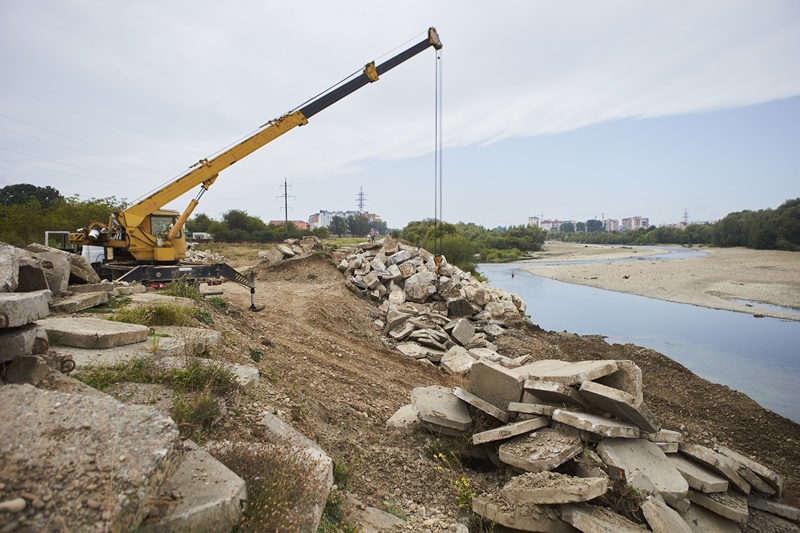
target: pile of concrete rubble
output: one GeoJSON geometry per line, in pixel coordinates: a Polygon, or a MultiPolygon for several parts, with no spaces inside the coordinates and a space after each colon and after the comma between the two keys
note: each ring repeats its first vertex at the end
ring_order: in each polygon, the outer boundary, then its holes
{"type": "Polygon", "coordinates": [[[271,263],[277,263],[284,259],[289,259],[323,249],[321,241],[316,236],[309,236],[301,239],[291,238],[264,251],[258,253],[258,257],[271,263]]]}
{"type": "Polygon", "coordinates": [[[643,401],[642,372],[632,361],[604,360],[572,363],[556,360],[541,360],[510,368],[484,360],[472,365],[468,390],[438,386],[413,388],[410,404],[397,411],[387,422],[388,429],[409,433],[424,431],[455,437],[454,446],[469,440],[468,454],[490,461],[514,476],[503,486],[474,498],[471,506],[478,515],[516,531],[554,532],[641,532],[643,523],[656,532],[799,531],[800,510],[779,502],[783,482],[778,474],[752,459],[726,447],[709,448],[684,442],[681,432],[664,429],[643,401]]]}
{"type": "Polygon", "coordinates": [[[511,359],[498,355],[492,341],[505,331],[505,320],[519,320],[525,317],[526,306],[520,297],[497,288],[492,288],[443,259],[437,274],[433,254],[424,249],[400,244],[390,236],[375,243],[361,243],[356,251],[340,261],[338,268],[345,275],[348,288],[355,293],[382,303],[379,309],[383,316],[377,323],[401,352],[408,356],[437,363],[453,374],[466,374],[473,363],[482,358],[512,367],[522,365],[528,358],[511,359]]]}

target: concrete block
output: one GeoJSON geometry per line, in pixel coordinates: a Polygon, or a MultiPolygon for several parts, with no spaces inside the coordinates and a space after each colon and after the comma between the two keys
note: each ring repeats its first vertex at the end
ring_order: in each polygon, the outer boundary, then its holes
{"type": "Polygon", "coordinates": [[[5,329],[0,329],[0,346],[3,348],[0,351],[0,362],[8,361],[18,357],[39,354],[46,352],[49,347],[47,332],[44,327],[35,323],[23,326],[5,329]]]}
{"type": "Polygon", "coordinates": [[[521,398],[523,379],[515,372],[501,365],[482,360],[472,365],[470,376],[470,382],[469,391],[479,397],[501,409],[505,410],[510,402],[519,402],[521,398]]]}
{"type": "Polygon", "coordinates": [[[686,498],[689,488],[688,484],[664,453],[652,443],[644,439],[631,439],[609,438],[602,441],[597,447],[597,452],[606,464],[620,468],[629,473],[639,470],[650,478],[666,502],[676,501],[686,498]]]}
{"type": "Polygon", "coordinates": [[[680,452],[691,459],[709,468],[729,481],[731,485],[731,487],[746,495],[750,493],[750,486],[736,471],[730,464],[725,456],[719,454],[708,448],[699,445],[685,444],[680,444],[680,452]]]}
{"type": "Polygon", "coordinates": [[[498,408],[473,394],[459,387],[454,387],[452,390],[453,395],[471,405],[477,409],[487,414],[500,421],[505,423],[509,422],[510,418],[507,412],[498,408]]]}
{"type": "Polygon", "coordinates": [[[748,503],[750,507],[776,515],[785,518],[794,522],[800,522],[800,509],[790,505],[752,495],[750,495],[748,499],[748,503]]]}
{"type": "Polygon", "coordinates": [[[441,357],[440,364],[441,368],[452,375],[465,375],[469,374],[473,365],[477,361],[469,353],[466,349],[460,346],[453,346],[441,357]]]}
{"type": "Polygon", "coordinates": [[[625,421],[634,424],[646,432],[654,433],[660,430],[660,423],[642,401],[637,407],[635,397],[627,392],[590,381],[584,381],[580,387],[580,394],[588,403],[625,421]]]}
{"type": "Polygon", "coordinates": [[[593,380],[600,384],[624,391],[633,396],[635,400],[634,405],[639,406],[643,401],[643,386],[642,371],[633,361],[625,360],[616,360],[617,370],[608,375],[593,380]]]}
{"type": "Polygon", "coordinates": [[[693,533],[741,533],[741,529],[732,521],[725,518],[698,505],[691,505],[687,510],[678,512],[689,526],[693,533]]]}
{"type": "Polygon", "coordinates": [[[277,246],[273,246],[273,247],[265,251],[260,251],[258,254],[259,258],[260,258],[274,264],[280,262],[284,257],[283,253],[277,246]]]}
{"type": "Polygon", "coordinates": [[[147,341],[149,329],[147,326],[117,322],[102,319],[79,317],[54,317],[38,321],[40,325],[44,327],[53,339],[55,344],[83,348],[108,348],[147,341]]]}
{"type": "Polygon", "coordinates": [[[466,403],[454,396],[448,388],[440,386],[432,386],[428,387],[418,387],[411,390],[411,404],[420,420],[462,432],[467,431],[472,427],[472,421],[466,403]]]}
{"type": "Polygon", "coordinates": [[[75,294],[71,296],[54,299],[50,305],[51,311],[58,313],[74,313],[108,302],[108,293],[104,292],[92,292],[90,293],[75,294]]]}
{"type": "Polygon", "coordinates": [[[48,287],[55,296],[56,296],[68,289],[70,274],[70,262],[67,256],[62,252],[59,251],[55,252],[44,252],[36,254],[45,264],[44,272],[46,277],[48,287]]]}
{"type": "Polygon", "coordinates": [[[39,291],[21,293],[0,293],[0,329],[13,328],[26,325],[46,317],[50,313],[49,304],[51,296],[50,290],[41,290],[39,291]]]}
{"type": "Polygon", "coordinates": [[[667,506],[661,499],[651,496],[645,500],[641,507],[643,513],[648,524],[654,533],[692,533],[691,529],[678,512],[667,506]]]}
{"type": "Polygon", "coordinates": [[[56,372],[47,363],[42,357],[34,356],[22,356],[12,359],[5,369],[5,374],[4,378],[7,383],[27,383],[35,386],[56,372]]]}
{"type": "Polygon", "coordinates": [[[730,491],[722,493],[711,493],[707,494],[690,490],[688,496],[689,500],[694,504],[701,506],[721,516],[742,524],[746,523],[748,518],[748,502],[747,497],[736,492],[730,491]]]}
{"type": "Polygon", "coordinates": [[[505,463],[529,472],[538,472],[552,470],[574,457],[583,450],[583,446],[578,436],[565,433],[554,429],[544,428],[527,435],[517,437],[501,445],[499,449],[499,459],[505,463]]]}
{"type": "Polygon", "coordinates": [[[36,243],[32,243],[24,248],[34,254],[47,253],[53,253],[62,254],[68,258],[70,265],[70,283],[80,284],[99,283],[100,278],[85,258],[80,255],[67,252],[36,243]]]}
{"type": "Polygon", "coordinates": [[[465,318],[457,319],[455,326],[450,334],[455,341],[462,346],[468,344],[475,334],[475,328],[469,320],[465,318]]]}
{"type": "MultiPolygon", "coordinates": [[[[30,254],[31,255],[24,255],[19,258],[18,272],[18,284],[16,292],[29,292],[41,290],[49,290],[45,265],[44,261],[30,254]]],[[[47,265],[52,265],[48,261],[47,265]]]]}
{"type": "Polygon", "coordinates": [[[167,416],[150,406],[121,404],[111,398],[95,397],[38,389],[32,386],[10,384],[0,388],[0,425],[3,429],[3,437],[0,441],[0,456],[4,457],[3,481],[25,479],[25,489],[33,494],[53,494],[53,502],[35,514],[29,514],[24,527],[33,531],[49,530],[54,524],[72,531],[87,530],[130,531],[135,530],[180,464],[182,457],[182,448],[175,423],[167,416]],[[80,500],[100,502],[98,506],[75,505],[80,500]],[[52,490],[55,482],[63,487],[57,491],[52,490]]]}
{"type": "Polygon", "coordinates": [[[569,411],[561,409],[556,409],[553,414],[552,419],[563,424],[582,430],[607,437],[612,437],[635,439],[639,438],[639,428],[635,425],[584,413],[569,411]]]}
{"type": "Polygon", "coordinates": [[[713,473],[707,469],[681,455],[670,455],[668,458],[676,469],[680,472],[691,488],[697,491],[706,493],[719,492],[726,492],[729,487],[729,481],[713,473]]]}
{"type": "Polygon", "coordinates": [[[525,381],[524,386],[525,390],[541,401],[561,405],[567,404],[586,405],[586,402],[579,392],[572,386],[561,383],[541,380],[530,378],[525,381]]]}
{"type": "Polygon", "coordinates": [[[738,469],[740,465],[747,468],[759,476],[775,489],[777,497],[780,497],[783,489],[783,482],[781,476],[769,468],[740,453],[720,445],[717,452],[734,462],[733,466],[738,469]]]}
{"type": "Polygon", "coordinates": [[[397,410],[387,421],[386,426],[388,430],[395,431],[405,434],[415,434],[420,426],[420,421],[415,412],[412,405],[408,404],[397,410]]]}
{"type": "Polygon", "coordinates": [[[641,527],[637,524],[628,520],[610,509],[586,503],[565,504],[557,508],[558,515],[566,522],[585,533],[643,533],[641,527]]]}
{"type": "Polygon", "coordinates": [[[528,433],[547,426],[550,421],[544,417],[539,417],[533,419],[521,421],[478,433],[473,434],[472,441],[474,445],[483,444],[507,439],[528,433]]]}
{"type": "Polygon", "coordinates": [[[554,410],[555,412],[556,407],[551,405],[531,403],[511,402],[508,407],[508,411],[523,414],[537,415],[549,417],[552,417],[554,410]]]}
{"type": "Polygon", "coordinates": [[[170,479],[166,489],[166,494],[179,493],[182,497],[174,506],[170,504],[165,515],[155,524],[144,526],[141,531],[149,533],[189,533],[205,531],[231,531],[242,519],[242,501],[247,499],[247,490],[245,482],[207,452],[188,440],[184,445],[187,450],[183,461],[177,471],[170,479]]]}
{"type": "Polygon", "coordinates": [[[611,360],[599,360],[597,361],[582,361],[570,364],[548,371],[543,371],[531,376],[531,379],[561,383],[567,385],[577,385],[585,381],[595,380],[613,373],[617,371],[618,367],[615,361],[611,360]]]}
{"type": "Polygon", "coordinates": [[[0,293],[11,292],[17,291],[18,283],[18,277],[19,261],[18,248],[2,242],[0,242],[0,293]]]}
{"type": "Polygon", "coordinates": [[[501,496],[510,503],[517,504],[528,502],[536,504],[563,504],[589,501],[606,493],[608,489],[608,478],[581,478],[554,472],[547,471],[545,472],[531,472],[513,477],[502,489],[501,496]]]}
{"type": "Polygon", "coordinates": [[[472,510],[477,514],[490,521],[505,527],[512,528],[512,531],[525,531],[551,533],[577,533],[577,530],[560,519],[553,507],[533,504],[534,503],[524,503],[511,506],[500,500],[483,495],[472,499],[472,510]]]}

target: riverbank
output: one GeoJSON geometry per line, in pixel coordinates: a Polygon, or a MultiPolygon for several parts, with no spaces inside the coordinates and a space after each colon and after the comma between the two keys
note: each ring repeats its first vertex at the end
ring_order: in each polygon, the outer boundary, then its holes
{"type": "Polygon", "coordinates": [[[544,250],[535,254],[533,259],[518,263],[521,269],[536,275],[564,282],[699,306],[791,320],[800,321],[800,253],[769,250],[754,250],[742,248],[703,248],[707,255],[689,259],[665,261],[649,258],[665,252],[664,248],[639,247],[635,248],[567,243],[547,243],[544,250]],[[799,312],[763,307],[758,304],[795,309],[799,312]],[[542,261],[555,261],[568,264],[536,264],[542,261]],[[620,259],[638,259],[626,262],[611,262],[620,259]],[[588,264],[580,261],[601,261],[588,264]]]}

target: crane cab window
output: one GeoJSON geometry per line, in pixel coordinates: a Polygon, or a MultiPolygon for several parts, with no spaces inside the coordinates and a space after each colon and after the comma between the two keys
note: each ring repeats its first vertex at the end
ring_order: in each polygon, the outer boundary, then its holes
{"type": "MultiPolygon", "coordinates": [[[[151,215],[151,235],[157,236],[165,234],[170,230],[177,221],[176,217],[170,216],[161,216],[151,215]]],[[[180,232],[175,236],[179,238],[181,236],[180,232]]]]}

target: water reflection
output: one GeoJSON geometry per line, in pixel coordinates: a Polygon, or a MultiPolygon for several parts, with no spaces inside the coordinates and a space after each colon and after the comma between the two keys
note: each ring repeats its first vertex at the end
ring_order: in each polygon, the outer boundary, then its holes
{"type": "Polygon", "coordinates": [[[756,318],[747,314],[716,310],[560,282],[533,275],[519,269],[519,264],[481,264],[478,269],[489,278],[489,284],[520,295],[526,303],[533,322],[546,330],[565,331],[581,334],[598,334],[607,336],[611,343],[631,343],[654,349],[687,367],[699,376],[743,392],[763,406],[800,423],[800,393],[796,390],[800,377],[800,322],[768,318],[756,318]]]}

